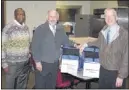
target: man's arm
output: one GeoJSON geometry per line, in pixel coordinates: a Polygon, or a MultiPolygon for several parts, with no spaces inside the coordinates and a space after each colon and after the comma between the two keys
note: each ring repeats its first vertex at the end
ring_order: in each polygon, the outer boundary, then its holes
{"type": "Polygon", "coordinates": [[[69,39],[65,32],[63,28],[61,28],[62,38],[62,43],[63,45],[74,46],[76,44],[71,40],[69,40],[69,39]]]}
{"type": "MultiPolygon", "coordinates": [[[[129,72],[128,68],[129,70],[128,62],[129,64],[128,59],[128,40],[129,39],[125,39],[125,46],[122,46],[125,48],[121,51],[123,51],[122,54],[122,62],[120,63],[120,67],[118,71],[118,75],[116,79],[116,87],[121,87],[123,83],[123,79],[128,77],[129,73],[129,72]]],[[[128,36],[126,37],[128,38],[128,36]]]]}
{"type": "Polygon", "coordinates": [[[28,31],[29,37],[29,57],[31,57],[31,45],[30,47],[32,40],[32,31],[30,31],[28,26],[26,24],[26,30],[28,31]]]}
{"type": "Polygon", "coordinates": [[[37,27],[35,31],[32,39],[31,48],[32,55],[35,62],[41,62],[40,56],[41,58],[40,53],[40,44],[41,40],[40,42],[41,37],[40,39],[41,35],[40,37],[40,31],[41,27],[39,27],[41,26],[37,27]]]}
{"type": "Polygon", "coordinates": [[[106,29],[108,26],[106,24],[101,30],[99,33],[98,38],[94,41],[86,43],[82,46],[86,46],[84,47],[88,46],[95,46],[99,48],[101,43],[102,32],[101,31],[106,29]]]}
{"type": "Polygon", "coordinates": [[[91,42],[88,42],[83,44],[78,47],[79,49],[80,47],[80,53],[82,53],[85,47],[91,46],[95,46],[99,48],[100,46],[101,41],[101,37],[100,33],[102,32],[99,32],[99,35],[97,39],[91,42]]]}
{"type": "Polygon", "coordinates": [[[7,32],[10,26],[8,25],[6,25],[3,30],[2,33],[2,66],[3,68],[7,68],[8,66],[8,64],[6,60],[6,51],[8,40],[8,36],[7,32]]]}
{"type": "Polygon", "coordinates": [[[129,64],[128,59],[128,41],[126,41],[126,46],[125,46],[122,54],[122,58],[123,58],[122,62],[120,66],[120,68],[118,72],[118,77],[122,79],[126,78],[129,74],[128,73],[129,69],[128,71],[129,67],[128,69],[128,62],[129,64]]]}
{"type": "Polygon", "coordinates": [[[98,38],[96,40],[89,42],[83,44],[78,47],[80,50],[80,54],[82,54],[82,53],[85,48],[86,47],[91,46],[95,46],[99,48],[100,48],[101,42],[101,38],[102,34],[100,30],[98,38]]]}
{"type": "Polygon", "coordinates": [[[101,39],[101,34],[103,33],[99,32],[98,38],[95,40],[91,42],[88,42],[87,45],[89,46],[93,46],[100,47],[101,39]]]}

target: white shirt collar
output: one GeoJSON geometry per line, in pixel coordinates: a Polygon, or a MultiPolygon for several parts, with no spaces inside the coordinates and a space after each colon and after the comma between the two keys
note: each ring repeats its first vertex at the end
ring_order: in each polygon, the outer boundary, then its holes
{"type": "Polygon", "coordinates": [[[108,27],[111,29],[111,31],[112,31],[116,30],[116,29],[119,25],[117,23],[111,26],[108,27]],[[113,29],[114,30],[112,30],[112,29],[113,29]]]}
{"type": "Polygon", "coordinates": [[[120,27],[117,23],[113,25],[109,27],[108,27],[104,30],[101,31],[105,38],[106,39],[107,32],[110,28],[110,40],[109,41],[111,42],[116,39],[119,35],[119,29],[120,27]]]}
{"type": "MultiPolygon", "coordinates": [[[[53,29],[52,25],[49,24],[49,27],[53,34],[54,36],[56,32],[57,31],[53,29]]],[[[55,24],[55,28],[56,30],[56,26],[55,24]]]]}
{"type": "Polygon", "coordinates": [[[14,20],[15,23],[20,26],[25,26],[24,22],[22,25],[16,20],[14,20]]]}

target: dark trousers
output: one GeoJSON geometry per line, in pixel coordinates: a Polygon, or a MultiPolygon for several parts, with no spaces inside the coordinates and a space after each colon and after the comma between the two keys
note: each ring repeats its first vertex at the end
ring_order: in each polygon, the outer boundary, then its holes
{"type": "Polygon", "coordinates": [[[9,89],[23,89],[27,88],[27,86],[29,74],[30,67],[28,65],[29,62],[27,61],[23,62],[19,62],[9,63],[8,66],[9,64],[8,68],[9,70],[6,74],[6,88],[9,89]]]}
{"type": "MultiPolygon", "coordinates": [[[[104,69],[101,65],[100,70],[99,83],[99,88],[102,89],[119,89],[117,88],[116,88],[115,84],[116,86],[116,80],[118,73],[117,71],[108,70],[104,69]]],[[[125,87],[125,82],[126,82],[124,78],[122,87],[119,87],[124,89],[125,87]]]]}
{"type": "Polygon", "coordinates": [[[74,77],[69,74],[65,73],[62,73],[63,81],[69,80],[73,82],[74,81],[74,77]]]}
{"type": "Polygon", "coordinates": [[[55,61],[57,62],[51,63],[42,62],[42,71],[41,72],[37,70],[36,69],[35,82],[35,89],[55,89],[56,85],[57,72],[58,70],[59,65],[59,61],[55,61]]]}

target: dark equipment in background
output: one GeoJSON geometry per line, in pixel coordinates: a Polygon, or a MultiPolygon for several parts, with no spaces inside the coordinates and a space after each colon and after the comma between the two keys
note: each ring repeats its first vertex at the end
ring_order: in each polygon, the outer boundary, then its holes
{"type": "MultiPolygon", "coordinates": [[[[94,15],[97,16],[96,21],[97,19],[98,17],[98,22],[99,20],[98,24],[97,22],[94,28],[94,25],[95,24],[90,24],[93,25],[93,27],[91,27],[92,29],[91,28],[93,38],[94,37],[98,37],[98,35],[99,31],[98,31],[101,27],[102,29],[103,24],[102,26],[102,23],[105,22],[103,18],[101,18],[101,15],[105,14],[104,13],[105,8],[100,8],[102,9],[94,9],[94,15]]],[[[113,8],[116,10],[118,17],[118,21],[117,21],[120,26],[123,26],[127,31],[128,29],[128,17],[129,9],[127,8],[113,8]]],[[[96,20],[94,20],[90,22],[96,23],[95,22],[94,21],[96,20]]]]}
{"type": "Polygon", "coordinates": [[[90,30],[90,22],[89,24],[90,20],[90,17],[92,16],[88,15],[77,14],[76,16],[75,14],[75,24],[76,22],[75,27],[75,37],[86,37],[91,35],[90,30]]]}
{"type": "Polygon", "coordinates": [[[118,20],[118,24],[121,25],[127,30],[129,29],[128,26],[129,25],[128,20],[129,20],[128,17],[129,12],[129,8],[118,8],[117,10],[118,20]]]}
{"type": "Polygon", "coordinates": [[[90,37],[88,36],[93,37],[97,38],[98,36],[98,34],[105,24],[105,22],[103,18],[101,18],[97,15],[84,15],[78,14],[80,15],[76,15],[75,18],[76,23],[75,28],[75,37],[90,37]]]}
{"type": "Polygon", "coordinates": [[[101,18],[94,17],[90,19],[90,27],[91,37],[97,38],[100,31],[105,25],[105,20],[102,18],[101,18]]]}
{"type": "MultiPolygon", "coordinates": [[[[113,8],[116,10],[118,17],[118,24],[123,26],[124,28],[128,30],[128,18],[129,8],[113,8]]],[[[97,15],[99,18],[103,13],[104,15],[104,12],[105,8],[100,8],[102,9],[94,9],[94,15],[97,15]]]]}
{"type": "Polygon", "coordinates": [[[118,4],[118,6],[127,6],[128,8],[129,4],[129,1],[127,0],[117,0],[118,4]]]}
{"type": "MultiPolygon", "coordinates": [[[[102,9],[94,9],[94,10],[93,14],[95,15],[82,15],[80,14],[75,16],[75,23],[76,21],[75,30],[75,37],[93,37],[97,38],[100,31],[104,26],[105,25],[105,21],[103,17],[105,8],[100,8],[102,9]]],[[[121,27],[122,25],[127,31],[128,29],[128,24],[129,26],[128,21],[128,17],[129,9],[127,8],[113,8],[116,10],[118,17],[118,23],[121,27]]]]}

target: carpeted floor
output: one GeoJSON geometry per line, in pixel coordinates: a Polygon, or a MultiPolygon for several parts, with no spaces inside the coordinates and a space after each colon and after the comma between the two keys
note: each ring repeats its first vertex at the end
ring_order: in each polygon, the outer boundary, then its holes
{"type": "MultiPolygon", "coordinates": [[[[31,72],[30,74],[28,83],[27,87],[28,89],[32,89],[34,85],[34,80],[35,76],[34,78],[34,73],[31,72]]],[[[5,74],[2,69],[2,73],[1,76],[2,74],[1,78],[2,84],[1,83],[1,88],[4,89],[5,87],[5,74]]],[[[85,84],[87,83],[84,82],[79,83],[76,87],[76,89],[85,89],[85,84]]],[[[97,89],[98,87],[98,83],[91,83],[91,88],[93,89],[97,89]]],[[[129,90],[129,78],[127,81],[127,87],[129,90]]]]}

